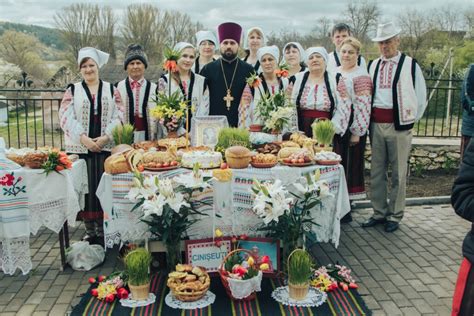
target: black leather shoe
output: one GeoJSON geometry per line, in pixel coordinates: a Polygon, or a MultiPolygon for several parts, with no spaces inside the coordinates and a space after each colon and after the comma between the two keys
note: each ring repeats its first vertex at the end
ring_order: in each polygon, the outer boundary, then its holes
{"type": "Polygon", "coordinates": [[[364,228],[371,227],[372,227],[378,224],[382,224],[386,222],[386,220],[384,219],[375,219],[372,217],[365,222],[360,225],[364,228]]]}
{"type": "Polygon", "coordinates": [[[399,227],[399,223],[394,221],[387,221],[385,224],[385,232],[392,232],[398,229],[399,227]]]}
{"type": "Polygon", "coordinates": [[[353,219],[351,213],[349,213],[345,215],[340,221],[342,223],[349,223],[353,221],[353,219]]]}

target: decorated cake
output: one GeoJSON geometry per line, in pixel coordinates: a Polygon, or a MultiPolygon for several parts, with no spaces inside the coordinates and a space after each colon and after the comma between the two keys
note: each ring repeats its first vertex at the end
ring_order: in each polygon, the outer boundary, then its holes
{"type": "Polygon", "coordinates": [[[189,168],[193,168],[195,163],[199,163],[200,167],[205,169],[210,168],[216,168],[221,166],[222,160],[222,156],[220,152],[207,151],[203,151],[197,150],[198,151],[184,152],[182,155],[181,162],[183,167],[189,168]]]}

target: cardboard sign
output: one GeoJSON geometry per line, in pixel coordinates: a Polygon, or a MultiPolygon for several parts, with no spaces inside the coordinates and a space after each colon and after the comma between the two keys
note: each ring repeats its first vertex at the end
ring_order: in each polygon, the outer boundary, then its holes
{"type": "Polygon", "coordinates": [[[221,241],[221,246],[218,248],[212,238],[206,238],[208,239],[192,240],[185,240],[186,258],[186,262],[194,266],[200,266],[206,268],[208,272],[217,272],[219,267],[223,261],[226,255],[230,252],[231,248],[231,242],[230,238],[219,238],[221,241]]]}

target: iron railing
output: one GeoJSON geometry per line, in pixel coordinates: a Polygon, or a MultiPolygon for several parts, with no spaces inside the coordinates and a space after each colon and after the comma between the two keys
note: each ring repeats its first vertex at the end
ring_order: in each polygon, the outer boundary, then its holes
{"type": "MultiPolygon", "coordinates": [[[[0,89],[0,137],[4,138],[8,147],[33,147],[50,146],[63,148],[64,142],[63,133],[59,125],[58,112],[64,91],[63,89],[23,89],[0,89]]],[[[441,80],[427,79],[429,103],[422,119],[416,123],[413,132],[414,136],[421,137],[460,137],[462,114],[462,108],[460,102],[460,92],[462,80],[452,80],[450,85],[449,80],[441,80]]]]}

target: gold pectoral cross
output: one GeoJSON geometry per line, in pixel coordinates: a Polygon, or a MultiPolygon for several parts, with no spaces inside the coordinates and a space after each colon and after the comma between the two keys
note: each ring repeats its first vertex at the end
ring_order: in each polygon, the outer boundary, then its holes
{"type": "Polygon", "coordinates": [[[227,89],[227,94],[223,99],[226,103],[227,110],[229,111],[231,107],[231,102],[235,99],[231,96],[230,91],[230,89],[227,89]]]}

